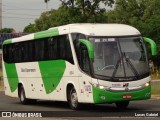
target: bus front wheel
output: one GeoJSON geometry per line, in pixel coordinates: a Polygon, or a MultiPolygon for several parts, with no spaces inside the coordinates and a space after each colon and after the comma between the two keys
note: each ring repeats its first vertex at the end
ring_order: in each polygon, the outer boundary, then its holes
{"type": "Polygon", "coordinates": [[[71,108],[72,109],[76,110],[80,108],[80,103],[78,102],[78,98],[77,93],[74,87],[73,88],[72,87],[68,93],[68,98],[69,96],[68,101],[71,108]]]}
{"type": "Polygon", "coordinates": [[[126,109],[128,107],[129,103],[129,101],[125,101],[121,102],[117,102],[115,103],[118,109],[126,109]]]}

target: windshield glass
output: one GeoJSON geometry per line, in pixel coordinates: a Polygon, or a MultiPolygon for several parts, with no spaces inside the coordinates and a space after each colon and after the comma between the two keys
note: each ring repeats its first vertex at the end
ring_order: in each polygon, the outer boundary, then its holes
{"type": "Polygon", "coordinates": [[[122,77],[132,77],[144,75],[144,74],[149,72],[148,63],[146,56],[146,55],[142,38],[140,37],[134,37],[114,38],[96,37],[94,38],[89,38],[89,39],[93,44],[94,45],[95,57],[93,64],[94,72],[96,75],[112,77],[112,78],[117,77],[117,78],[122,77]]]}

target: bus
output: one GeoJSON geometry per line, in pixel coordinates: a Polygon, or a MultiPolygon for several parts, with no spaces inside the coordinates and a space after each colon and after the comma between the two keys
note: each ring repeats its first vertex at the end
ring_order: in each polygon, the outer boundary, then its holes
{"type": "Polygon", "coordinates": [[[118,108],[125,108],[129,105],[129,101],[150,99],[151,95],[151,87],[150,80],[151,80],[148,63],[147,55],[145,46],[145,42],[150,43],[153,56],[156,55],[156,46],[153,40],[145,37],[142,37],[140,32],[135,28],[131,26],[122,24],[96,24],[86,23],[82,24],[76,23],[78,24],[70,24],[51,28],[47,30],[12,39],[5,40],[3,43],[3,55],[2,59],[3,69],[3,75],[5,94],[12,97],[18,97],[23,105],[39,100],[65,101],[69,103],[71,109],[79,109],[82,104],[108,104],[115,103],[118,108]]]}

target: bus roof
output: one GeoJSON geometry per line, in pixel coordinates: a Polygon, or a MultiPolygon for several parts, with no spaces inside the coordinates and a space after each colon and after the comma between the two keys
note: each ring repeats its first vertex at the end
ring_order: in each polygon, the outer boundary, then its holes
{"type": "MultiPolygon", "coordinates": [[[[104,24],[88,23],[80,23],[78,24],[72,24],[56,27],[56,28],[59,29],[60,34],[62,31],[62,34],[67,32],[72,33],[81,33],[86,35],[103,36],[123,36],[136,35],[140,35],[140,32],[135,28],[131,26],[123,24],[104,24]]],[[[51,28],[48,30],[54,29],[55,29],[55,28],[51,28]]]]}
{"type": "Polygon", "coordinates": [[[106,36],[110,37],[123,36],[127,36],[140,35],[140,32],[135,28],[131,26],[122,24],[107,24],[85,23],[79,23],[75,24],[70,24],[62,26],[50,28],[50,29],[40,32],[34,33],[17,38],[6,40],[2,43],[4,44],[8,44],[17,42],[30,40],[42,38],[54,36],[65,34],[72,33],[81,33],[86,35],[95,36],[106,36]]]}

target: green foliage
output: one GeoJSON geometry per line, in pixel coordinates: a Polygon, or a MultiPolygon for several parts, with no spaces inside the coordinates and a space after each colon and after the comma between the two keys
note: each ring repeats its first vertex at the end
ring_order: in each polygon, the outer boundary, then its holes
{"type": "Polygon", "coordinates": [[[31,24],[31,22],[29,25],[24,28],[23,32],[26,33],[32,33],[37,31],[35,27],[35,24],[31,24]]]}
{"type": "Polygon", "coordinates": [[[115,6],[114,10],[112,10],[106,13],[108,17],[108,22],[111,23],[119,23],[128,24],[137,28],[142,34],[142,36],[145,36],[155,40],[156,43],[159,44],[160,36],[160,10],[159,8],[160,4],[160,0],[116,0],[115,6]]]}
{"type": "Polygon", "coordinates": [[[15,30],[12,28],[4,28],[0,30],[0,33],[11,33],[15,30]]]}
{"type": "Polygon", "coordinates": [[[83,22],[89,22],[93,23],[98,22],[104,22],[105,19],[103,18],[106,17],[104,14],[106,10],[105,8],[101,8],[100,5],[101,3],[101,5],[105,5],[105,6],[107,5],[111,7],[112,5],[113,3],[114,5],[114,0],[59,0],[62,2],[62,6],[65,7],[71,8],[73,9],[77,9],[79,11],[81,18],[83,22]]]}
{"type": "Polygon", "coordinates": [[[63,7],[61,7],[57,10],[53,10],[46,12],[42,13],[40,18],[35,21],[35,26],[37,31],[45,30],[51,27],[53,27],[67,24],[72,23],[79,22],[81,21],[79,12],[75,7],[74,9],[63,7]]]}
{"type": "MultiPolygon", "coordinates": [[[[62,4],[57,10],[53,10],[45,12],[41,14],[40,18],[39,18],[35,20],[35,24],[31,24],[27,26],[26,27],[24,30],[26,32],[33,32],[45,30],[49,28],[72,23],[102,23],[107,22],[107,17],[105,13],[105,8],[101,8],[99,3],[110,6],[114,3],[114,0],[61,0],[62,4]]],[[[46,0],[44,2],[46,3],[50,0],[46,0]]]]}

